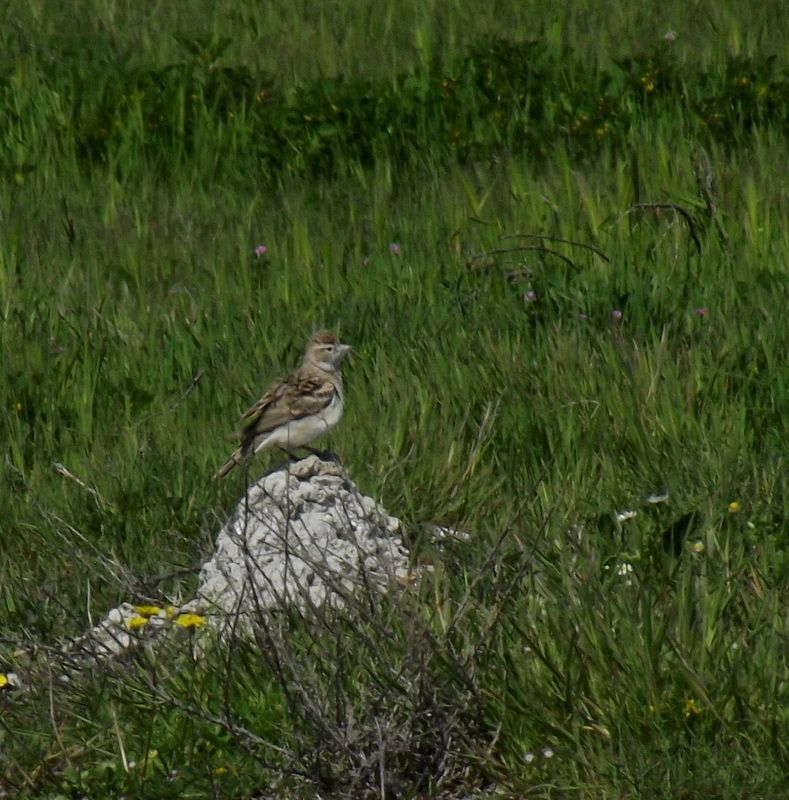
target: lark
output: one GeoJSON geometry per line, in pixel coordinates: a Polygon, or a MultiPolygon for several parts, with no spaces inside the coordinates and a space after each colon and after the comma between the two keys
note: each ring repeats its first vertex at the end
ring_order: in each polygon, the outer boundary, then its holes
{"type": "Polygon", "coordinates": [[[254,405],[240,417],[241,430],[238,435],[242,443],[218,471],[215,477],[222,478],[247,457],[268,448],[278,447],[290,454],[328,432],[339,422],[343,412],[343,393],[340,365],[350,346],[340,342],[331,331],[321,330],[314,335],[307,346],[301,365],[294,371],[278,379],[254,405]]]}

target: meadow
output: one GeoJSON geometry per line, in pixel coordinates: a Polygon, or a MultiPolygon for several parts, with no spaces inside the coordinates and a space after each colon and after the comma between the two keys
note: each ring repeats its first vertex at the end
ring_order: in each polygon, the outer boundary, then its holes
{"type": "MultiPolygon", "coordinates": [[[[507,2],[153,2],[8,0],[0,40],[0,507],[0,676],[36,672],[36,689],[0,688],[0,796],[20,798],[462,797],[468,796],[699,799],[789,797],[789,668],[787,476],[789,245],[789,42],[774,2],[665,2],[657,6],[596,0],[507,2]],[[381,603],[340,612],[324,628],[294,614],[265,645],[238,642],[230,655],[194,660],[188,650],[140,654],[69,682],[41,680],[44,657],[121,602],[163,606],[189,598],[221,524],[244,492],[243,476],[215,482],[235,420],[274,377],[295,364],[310,333],[328,326],[355,347],[345,377],[346,417],[327,440],[357,485],[402,521],[415,561],[434,569],[381,603]],[[437,524],[469,535],[437,543],[428,532],[437,524]]],[[[253,477],[278,463],[266,455],[253,465],[253,477]]]]}

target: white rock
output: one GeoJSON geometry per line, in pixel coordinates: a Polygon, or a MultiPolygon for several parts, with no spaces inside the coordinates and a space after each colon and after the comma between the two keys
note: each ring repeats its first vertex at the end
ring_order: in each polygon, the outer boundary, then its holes
{"type": "Polygon", "coordinates": [[[100,622],[85,633],[69,641],[60,652],[60,678],[65,681],[99,661],[111,659],[142,644],[154,650],[160,640],[184,635],[184,627],[189,627],[189,645],[196,644],[193,635],[197,629],[206,630],[194,620],[179,625],[179,616],[192,613],[206,618],[209,630],[252,630],[262,613],[291,603],[308,610],[326,604],[340,608],[355,591],[387,592],[398,580],[409,575],[409,554],[401,539],[400,523],[371,498],[362,495],[341,464],[311,456],[278,469],[252,484],[218,536],[213,556],[203,565],[196,597],[188,603],[144,616],[128,602],[110,610],[100,622]]]}
{"type": "Polygon", "coordinates": [[[256,614],[286,603],[342,606],[350,592],[363,587],[385,592],[396,579],[408,574],[409,554],[402,541],[399,523],[371,498],[362,496],[340,463],[322,460],[314,455],[278,469],[251,486],[218,536],[214,555],[202,568],[196,599],[180,610],[209,615],[215,623],[230,615],[252,625],[256,614]]]}

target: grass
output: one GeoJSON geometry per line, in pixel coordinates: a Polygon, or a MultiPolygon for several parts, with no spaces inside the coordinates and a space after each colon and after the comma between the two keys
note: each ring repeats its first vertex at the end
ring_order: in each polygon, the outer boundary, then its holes
{"type": "Polygon", "coordinates": [[[114,604],[188,599],[218,528],[244,489],[238,481],[212,482],[235,419],[271,378],[293,365],[312,329],[327,325],[355,346],[355,362],[346,369],[347,417],[329,440],[361,488],[403,521],[417,557],[435,564],[436,573],[367,617],[338,616],[325,631],[293,618],[263,647],[239,644],[230,657],[194,662],[176,648],[150,663],[146,655],[40,694],[0,693],[0,787],[19,798],[137,795],[240,798],[307,788],[324,796],[381,796],[369,767],[381,724],[403,732],[389,764],[393,797],[488,783],[515,797],[778,797],[786,793],[786,542],[787,274],[786,39],[765,3],[742,15],[734,4],[668,4],[648,9],[589,1],[579,4],[441,4],[327,5],[306,24],[299,4],[82,4],[84,26],[45,3],[11,3],[17,23],[4,32],[0,206],[0,428],[4,447],[0,486],[4,539],[0,560],[1,673],[24,668],[20,648],[50,646],[82,632],[114,604]],[[521,63],[488,37],[539,41],[529,108],[496,99],[475,71],[486,52],[502,88],[516,86],[521,63]],[[362,115],[356,135],[380,138],[380,149],[362,158],[347,117],[328,144],[297,118],[340,96],[353,111],[376,99],[376,128],[362,115]],[[115,101],[142,76],[158,90],[129,101],[121,134],[90,139],[119,113],[115,101]],[[223,50],[224,85],[186,44],[198,38],[223,50]],[[472,536],[440,548],[425,535],[425,523],[448,524],[472,536]],[[195,81],[214,99],[210,110],[180,117],[195,81]],[[248,93],[265,84],[280,105],[263,116],[248,93]],[[279,148],[269,159],[246,126],[266,126],[279,148]],[[458,76],[456,99],[414,100],[458,76]],[[677,31],[659,81],[648,60],[665,52],[667,30],[677,31]],[[450,117],[463,122],[468,148],[451,145],[450,117]],[[612,103],[582,119],[603,89],[612,103]],[[531,137],[517,139],[523,119],[535,120],[531,137]],[[148,128],[153,108],[165,118],[160,130],[148,128]],[[344,711],[359,722],[356,747],[344,711]]]}

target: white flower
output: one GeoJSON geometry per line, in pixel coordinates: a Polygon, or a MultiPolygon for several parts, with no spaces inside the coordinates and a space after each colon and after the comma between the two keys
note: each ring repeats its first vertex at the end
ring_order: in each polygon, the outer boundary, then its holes
{"type": "Polygon", "coordinates": [[[666,503],[669,498],[668,492],[665,492],[661,494],[652,494],[648,496],[645,500],[645,502],[652,505],[666,503]]]}
{"type": "Polygon", "coordinates": [[[616,567],[616,573],[623,581],[626,586],[632,586],[633,582],[632,576],[634,572],[633,566],[627,562],[621,562],[616,567]]]}

